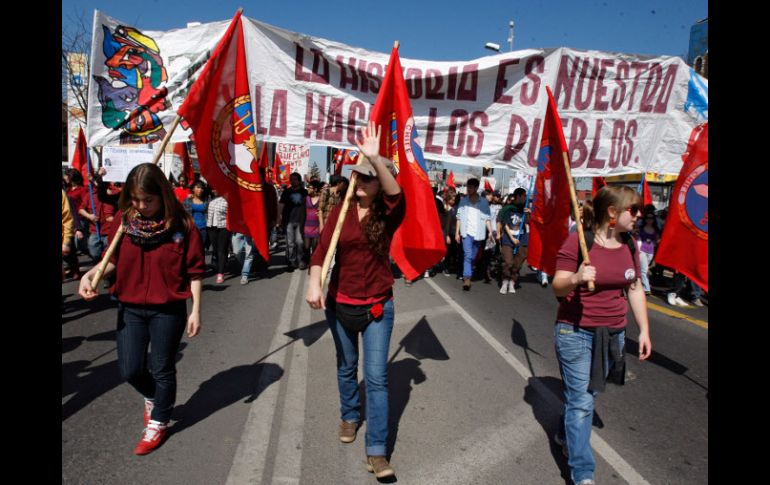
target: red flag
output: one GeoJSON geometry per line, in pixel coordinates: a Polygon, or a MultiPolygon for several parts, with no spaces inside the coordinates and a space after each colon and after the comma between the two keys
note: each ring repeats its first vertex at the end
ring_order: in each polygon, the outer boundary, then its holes
{"type": "Polygon", "coordinates": [[[274,161],[274,167],[273,171],[274,177],[274,183],[277,185],[290,185],[290,180],[289,165],[284,165],[282,161],[278,152],[276,150],[274,161]]]}
{"type": "Polygon", "coordinates": [[[334,156],[334,175],[341,175],[341,170],[343,163],[344,154],[345,150],[343,149],[336,149],[334,156]]]}
{"type": "Polygon", "coordinates": [[[174,147],[174,153],[181,159],[183,166],[182,174],[184,175],[188,183],[191,184],[194,180],[194,172],[191,159],[189,155],[186,143],[182,142],[183,143],[176,143],[174,147]]]}
{"type": "Polygon", "coordinates": [[[557,254],[562,244],[568,235],[568,223],[571,200],[566,169],[563,160],[563,154],[568,152],[561,123],[551,91],[547,86],[548,103],[540,145],[534,192],[532,196],[533,204],[530,227],[531,231],[527,259],[529,264],[550,275],[554,274],[557,254]]]}
{"type": "Polygon", "coordinates": [[[646,180],[646,174],[643,174],[642,179],[642,193],[643,205],[646,206],[654,203],[653,202],[649,186],[646,180]]]}
{"type": "Polygon", "coordinates": [[[446,185],[449,187],[455,188],[456,190],[456,183],[455,185],[454,175],[453,171],[450,170],[450,173],[447,179],[446,185]]]}
{"type": "Polygon", "coordinates": [[[258,167],[261,168],[267,169],[269,166],[269,160],[267,148],[267,143],[263,141],[260,156],[258,162],[258,167]]]}
{"type": "Polygon", "coordinates": [[[594,199],[599,189],[607,185],[605,180],[602,176],[597,176],[592,179],[592,191],[591,198],[594,199]]]}
{"type": "Polygon", "coordinates": [[[485,180],[484,183],[484,190],[488,192],[493,192],[494,190],[492,186],[489,181],[490,180],[485,180]]]}
{"type": "Polygon", "coordinates": [[[88,149],[84,133],[82,127],[79,130],[76,148],[71,164],[72,167],[80,172],[83,177],[84,181],[88,181],[89,170],[88,149]]]}
{"type": "Polygon", "coordinates": [[[263,192],[263,180],[257,169],[256,156],[256,143],[247,69],[240,9],[235,15],[228,28],[178,112],[186,119],[194,132],[203,176],[228,202],[228,221],[232,230],[251,236],[257,249],[265,260],[269,260],[268,247],[268,232],[263,192]]]}
{"type": "Polygon", "coordinates": [[[684,274],[708,292],[708,122],[693,129],[686,152],[682,155],[684,162],[675,185],[659,248],[655,258],[658,263],[684,274]]]}
{"type": "Polygon", "coordinates": [[[403,221],[395,233],[391,246],[391,256],[408,280],[413,280],[435,264],[445,255],[446,250],[435,201],[422,152],[403,75],[397,47],[393,47],[391,54],[378,96],[370,114],[370,120],[381,126],[380,154],[392,160],[398,171],[396,179],[403,191],[406,202],[406,213],[403,221]]]}

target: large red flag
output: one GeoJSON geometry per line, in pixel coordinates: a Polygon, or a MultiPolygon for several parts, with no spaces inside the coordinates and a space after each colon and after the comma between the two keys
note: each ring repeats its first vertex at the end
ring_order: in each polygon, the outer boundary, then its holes
{"type": "Polygon", "coordinates": [[[418,136],[398,54],[398,47],[393,47],[391,54],[378,96],[369,118],[381,127],[380,154],[392,160],[398,171],[396,179],[403,191],[406,202],[406,213],[403,221],[395,233],[391,246],[391,255],[407,279],[412,280],[437,263],[446,254],[446,247],[442,233],[436,205],[421,148],[418,141],[418,136]]]}
{"type": "Polygon", "coordinates": [[[80,172],[83,177],[84,181],[88,181],[89,170],[88,149],[84,133],[82,127],[80,127],[76,147],[71,164],[72,167],[80,172]]]}
{"type": "Polygon", "coordinates": [[[192,162],[187,149],[187,145],[184,141],[180,143],[176,143],[174,147],[174,153],[179,156],[182,162],[183,166],[182,173],[186,178],[188,185],[194,181],[194,171],[192,166],[192,162]]]}
{"type": "Polygon", "coordinates": [[[550,275],[554,274],[557,254],[562,244],[568,235],[568,223],[571,201],[568,178],[563,159],[563,153],[568,153],[561,123],[551,91],[547,86],[548,103],[540,145],[534,192],[532,196],[533,204],[530,226],[531,231],[527,259],[530,265],[550,275]]]}
{"type": "Polygon", "coordinates": [[[708,292],[708,122],[693,129],[686,152],[683,156],[684,163],[675,185],[660,245],[655,257],[658,263],[684,274],[708,292]]]}
{"type": "Polygon", "coordinates": [[[605,180],[602,176],[592,177],[592,191],[591,198],[594,199],[599,189],[607,185],[605,180]]]}
{"type": "Polygon", "coordinates": [[[450,170],[450,173],[447,179],[446,185],[449,187],[455,188],[456,190],[455,178],[454,180],[454,175],[453,171],[450,170]]]}
{"type": "Polygon", "coordinates": [[[256,156],[256,142],[249,87],[240,9],[235,15],[228,28],[178,112],[192,127],[199,156],[201,172],[206,179],[228,202],[228,222],[232,230],[251,236],[257,249],[265,260],[269,260],[268,247],[268,232],[263,192],[263,180],[257,169],[256,156]]]}

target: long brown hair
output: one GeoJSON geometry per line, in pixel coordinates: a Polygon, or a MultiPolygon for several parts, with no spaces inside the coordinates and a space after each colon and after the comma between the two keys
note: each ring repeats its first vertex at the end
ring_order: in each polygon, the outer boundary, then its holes
{"type": "Polygon", "coordinates": [[[153,163],[144,163],[134,167],[129,173],[118,202],[118,208],[124,214],[124,218],[135,210],[132,204],[133,193],[138,189],[149,195],[158,196],[162,198],[161,217],[173,228],[189,231],[194,223],[174,194],[171,184],[160,169],[153,163]]]}
{"type": "Polygon", "coordinates": [[[610,218],[608,211],[609,207],[614,207],[618,212],[622,211],[635,204],[641,206],[641,198],[637,191],[627,186],[604,186],[599,190],[591,203],[585,203],[583,207],[583,212],[582,216],[584,229],[596,232],[603,226],[609,222],[610,218]]]}
{"type": "MultiPolygon", "coordinates": [[[[361,222],[363,231],[367,238],[369,247],[377,256],[382,257],[387,256],[389,248],[385,236],[386,227],[385,216],[386,207],[382,190],[380,190],[373,200],[369,208],[369,212],[361,222]]],[[[357,197],[354,197],[357,202],[357,197]]]]}

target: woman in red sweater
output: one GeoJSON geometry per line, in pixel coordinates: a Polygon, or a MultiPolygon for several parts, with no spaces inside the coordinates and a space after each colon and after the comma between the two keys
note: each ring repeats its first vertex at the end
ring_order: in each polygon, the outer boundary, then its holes
{"type": "Polygon", "coordinates": [[[387,461],[388,403],[387,365],[389,346],[394,320],[394,309],[392,288],[394,281],[390,267],[389,251],[393,235],[404,218],[405,203],[402,191],[394,178],[392,163],[379,155],[380,129],[370,122],[358,150],[366,157],[361,164],[352,167],[356,179],[356,190],[343,225],[336,251],[336,255],[327,297],[323,297],[321,279],[322,265],[340,214],[341,204],[332,210],[322,232],[318,246],[310,261],[310,276],[305,299],[313,309],[323,308],[334,339],[336,351],[338,384],[341,407],[340,440],[346,444],[354,441],[361,417],[361,408],[357,376],[358,350],[358,334],[361,333],[363,343],[367,428],[365,439],[367,469],[379,478],[393,476],[394,472],[387,461]]]}
{"type": "MultiPolygon", "coordinates": [[[[193,221],[174,195],[170,184],[158,167],[150,162],[136,166],[129,174],[118,203],[119,213],[116,217],[126,231],[105,270],[104,278],[115,272],[114,284],[110,289],[119,302],[116,341],[121,375],[144,397],[144,432],[133,453],[140,455],[149,453],[160,445],[166,434],[176,395],[176,378],[175,357],[185,328],[189,337],[195,337],[200,331],[202,278],[205,272],[204,254],[200,235],[193,221]],[[192,297],[192,309],[188,318],[185,302],[192,297]],[[146,354],[151,341],[152,349],[148,359],[146,354]]],[[[85,300],[94,300],[99,292],[91,283],[97,265],[82,277],[79,292],[85,300]]],[[[114,223],[110,241],[119,227],[114,223]]]]}

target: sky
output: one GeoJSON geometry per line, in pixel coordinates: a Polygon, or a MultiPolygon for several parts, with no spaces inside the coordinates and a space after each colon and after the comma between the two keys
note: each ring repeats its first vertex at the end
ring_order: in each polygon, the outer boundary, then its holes
{"type": "MultiPolygon", "coordinates": [[[[396,39],[400,44],[399,54],[404,58],[437,61],[466,61],[494,53],[483,47],[488,42],[498,43],[503,51],[508,51],[509,21],[514,21],[513,49],[566,47],[632,54],[681,56],[686,61],[691,27],[698,21],[708,17],[708,0],[464,0],[383,1],[365,0],[352,1],[330,0],[264,0],[257,2],[225,0],[134,0],[128,1],[62,0],[62,31],[69,32],[78,27],[81,18],[90,31],[94,9],[141,30],[163,31],[185,27],[188,22],[198,21],[204,23],[231,19],[239,7],[244,7],[243,15],[287,30],[323,38],[374,51],[388,53],[396,39]]],[[[311,159],[317,159],[317,150],[312,150],[311,159]]]]}
{"type": "Polygon", "coordinates": [[[245,16],[285,29],[341,42],[350,45],[380,52],[389,52],[394,40],[399,40],[401,57],[439,61],[468,60],[492,54],[483,47],[488,42],[499,43],[504,51],[508,50],[509,21],[514,20],[514,49],[565,47],[649,55],[674,55],[686,58],[691,27],[697,21],[708,17],[708,0],[486,0],[466,1],[448,0],[406,1],[359,0],[355,2],[335,0],[266,0],[255,2],[224,0],[138,0],[124,1],[62,0],[62,29],[72,29],[73,20],[83,16],[90,29],[94,9],[142,30],[168,30],[185,27],[187,22],[196,21],[204,23],[231,19],[238,7],[243,7],[245,16]]]}

